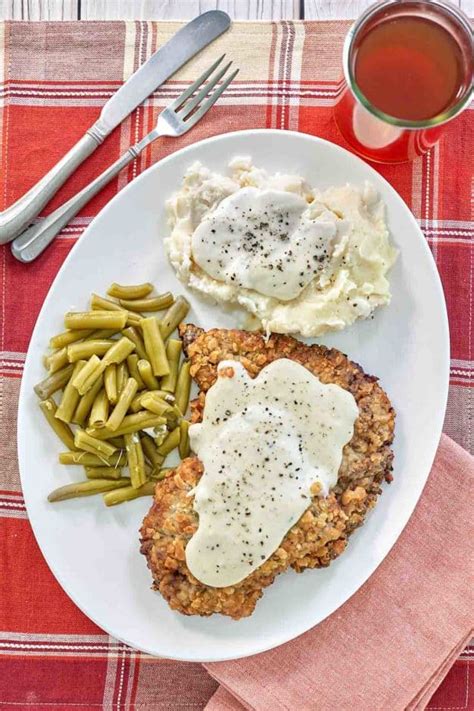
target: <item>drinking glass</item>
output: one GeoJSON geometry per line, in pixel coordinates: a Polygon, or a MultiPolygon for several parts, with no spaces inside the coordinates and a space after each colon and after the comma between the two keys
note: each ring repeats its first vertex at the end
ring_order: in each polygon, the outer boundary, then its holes
{"type": "MultiPolygon", "coordinates": [[[[385,163],[395,163],[408,161],[428,151],[438,140],[446,124],[461,113],[468,105],[472,97],[472,31],[469,20],[457,7],[444,0],[384,0],[368,8],[351,28],[345,40],[343,54],[344,86],[335,107],[335,119],[340,132],[356,152],[369,160],[385,163]],[[442,112],[424,120],[409,120],[386,114],[366,97],[356,82],[355,59],[361,43],[372,29],[391,20],[408,16],[416,17],[435,22],[449,32],[459,48],[462,59],[462,75],[457,93],[452,103],[444,108],[442,112]]],[[[387,53],[394,50],[390,47],[386,47],[387,53]]],[[[400,84],[405,80],[401,72],[400,84]]]]}

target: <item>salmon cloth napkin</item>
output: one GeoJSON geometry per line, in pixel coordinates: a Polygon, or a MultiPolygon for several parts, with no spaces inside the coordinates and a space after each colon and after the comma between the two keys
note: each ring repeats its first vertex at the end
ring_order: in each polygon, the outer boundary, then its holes
{"type": "Polygon", "coordinates": [[[467,569],[474,525],[470,527],[471,541],[466,534],[466,525],[472,515],[471,493],[474,482],[474,459],[444,434],[431,474],[415,513],[394,548],[369,581],[340,609],[315,628],[292,642],[263,654],[231,662],[206,665],[211,674],[223,684],[206,707],[206,711],[256,709],[316,709],[320,711],[350,711],[354,709],[423,709],[456,657],[472,635],[474,603],[473,580],[467,569]]]}
{"type": "MultiPolygon", "coordinates": [[[[238,23],[134,112],[74,175],[46,209],[48,213],[80,189],[151,128],[160,110],[224,50],[241,70],[225,97],[186,137],[157,141],[80,213],[34,265],[22,265],[13,259],[7,246],[0,250],[0,706],[15,709],[174,709],[186,711],[236,708],[236,702],[259,709],[396,710],[405,707],[463,711],[473,707],[474,690],[469,669],[469,606],[468,509],[473,498],[468,476],[472,463],[457,445],[445,438],[425,492],[410,523],[387,559],[356,596],[316,629],[277,650],[245,661],[204,666],[150,658],[109,637],[74,606],[50,573],[32,535],[22,497],[16,457],[16,409],[23,364],[34,322],[59,267],[88,223],[116,192],[156,160],[191,142],[226,131],[256,127],[301,130],[343,144],[331,114],[338,88],[342,42],[349,24],[345,22],[238,23]],[[428,699],[454,661],[454,666],[432,700],[428,699]]],[[[128,22],[76,23],[0,23],[0,209],[4,209],[36,182],[76,141],[96,119],[104,102],[134,70],[179,28],[177,23],[128,22]]],[[[465,450],[472,451],[473,293],[473,260],[471,188],[473,112],[468,110],[448,126],[440,144],[411,164],[376,167],[409,204],[430,245],[444,284],[451,326],[451,384],[445,432],[465,450]]],[[[97,244],[97,267],[106,258],[97,244]]]]}

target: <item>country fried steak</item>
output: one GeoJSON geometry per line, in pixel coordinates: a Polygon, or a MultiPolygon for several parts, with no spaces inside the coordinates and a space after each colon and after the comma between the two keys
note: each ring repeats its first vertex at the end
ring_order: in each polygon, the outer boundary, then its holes
{"type": "Polygon", "coordinates": [[[290,529],[273,555],[250,575],[238,584],[224,588],[215,588],[204,585],[191,574],[186,565],[185,548],[198,526],[197,514],[193,511],[193,498],[187,494],[197,485],[203,471],[198,457],[189,457],[157,484],[153,504],[141,527],[141,552],[145,555],[153,577],[153,587],[161,593],[172,609],[187,615],[208,615],[219,613],[238,619],[251,614],[265,587],[271,584],[277,575],[290,567],[299,573],[308,568],[325,567],[345,550],[350,534],[363,523],[367,512],[375,506],[383,481],[392,481],[393,440],[395,413],[386,394],[379,385],[376,377],[365,374],[361,367],[337,350],[318,345],[308,346],[289,336],[273,335],[267,340],[258,332],[214,329],[206,332],[193,325],[181,325],[180,330],[184,349],[191,362],[191,373],[200,390],[199,395],[191,404],[192,422],[201,422],[207,392],[217,378],[217,364],[224,360],[239,360],[253,378],[267,365],[278,358],[289,358],[303,365],[324,383],[334,383],[351,392],[360,408],[352,439],[345,445],[337,483],[326,498],[318,494],[316,487],[310,506],[296,524],[290,529]]]}

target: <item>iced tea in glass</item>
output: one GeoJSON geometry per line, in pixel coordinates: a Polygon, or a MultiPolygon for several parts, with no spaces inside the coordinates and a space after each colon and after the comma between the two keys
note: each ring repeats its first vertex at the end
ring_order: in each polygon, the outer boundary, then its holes
{"type": "Polygon", "coordinates": [[[370,7],[352,26],[345,41],[343,56],[345,86],[335,108],[336,122],[341,132],[357,153],[371,160],[390,163],[408,161],[427,151],[438,139],[445,124],[459,114],[469,103],[472,97],[473,67],[473,37],[469,20],[457,7],[443,0],[385,0],[370,7]]]}

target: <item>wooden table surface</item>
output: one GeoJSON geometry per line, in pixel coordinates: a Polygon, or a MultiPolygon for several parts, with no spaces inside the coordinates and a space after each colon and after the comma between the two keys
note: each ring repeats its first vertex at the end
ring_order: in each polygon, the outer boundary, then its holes
{"type": "MultiPolygon", "coordinates": [[[[337,19],[357,17],[374,0],[0,0],[0,19],[29,20],[101,20],[124,19],[189,19],[205,11],[215,8],[225,10],[235,20],[316,19],[337,19]]],[[[454,0],[470,17],[474,17],[474,0],[454,0]]]]}

